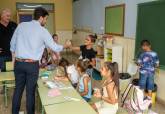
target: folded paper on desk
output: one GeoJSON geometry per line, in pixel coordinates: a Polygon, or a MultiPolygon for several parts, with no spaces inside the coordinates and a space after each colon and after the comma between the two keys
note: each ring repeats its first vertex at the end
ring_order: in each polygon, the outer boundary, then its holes
{"type": "Polygon", "coordinates": [[[50,88],[52,89],[53,88],[58,88],[58,89],[66,87],[65,84],[61,83],[63,82],[57,81],[46,81],[46,85],[50,88]]]}
{"type": "Polygon", "coordinates": [[[55,88],[54,89],[50,89],[48,92],[48,96],[50,97],[54,97],[59,96],[61,95],[61,91],[60,93],[59,89],[55,88]]]}
{"type": "Polygon", "coordinates": [[[73,97],[65,96],[64,99],[68,101],[80,101],[80,99],[74,98],[73,97]]]}

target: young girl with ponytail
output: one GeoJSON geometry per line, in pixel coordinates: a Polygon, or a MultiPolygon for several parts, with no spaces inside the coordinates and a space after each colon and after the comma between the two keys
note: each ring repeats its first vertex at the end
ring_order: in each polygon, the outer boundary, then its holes
{"type": "Polygon", "coordinates": [[[95,97],[100,98],[101,98],[101,101],[98,102],[92,105],[93,108],[100,114],[116,114],[116,113],[118,109],[118,103],[119,87],[119,81],[118,68],[118,64],[116,62],[112,63],[108,62],[105,62],[103,67],[102,67],[100,71],[101,71],[101,75],[103,76],[105,80],[102,86],[102,90],[98,91],[97,90],[94,94],[95,97]]]}

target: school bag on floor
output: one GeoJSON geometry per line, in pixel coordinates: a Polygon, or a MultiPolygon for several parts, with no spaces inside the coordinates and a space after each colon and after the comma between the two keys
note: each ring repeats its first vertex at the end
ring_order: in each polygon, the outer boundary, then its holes
{"type": "Polygon", "coordinates": [[[129,114],[145,114],[143,113],[147,110],[151,103],[152,102],[151,99],[144,99],[144,95],[143,91],[139,88],[140,87],[133,84],[129,84],[127,88],[125,90],[121,98],[122,103],[122,107],[126,108],[129,114]]]}

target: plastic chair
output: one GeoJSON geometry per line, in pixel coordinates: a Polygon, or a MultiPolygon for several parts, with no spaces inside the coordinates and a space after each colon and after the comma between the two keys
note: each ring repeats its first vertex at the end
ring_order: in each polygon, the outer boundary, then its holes
{"type": "Polygon", "coordinates": [[[14,70],[13,63],[14,62],[6,62],[6,71],[13,71],[14,70]]]}
{"type": "MultiPolygon", "coordinates": [[[[8,89],[12,89],[15,88],[15,81],[5,81],[4,86],[4,96],[5,106],[7,107],[8,106],[7,101],[8,103],[8,89]]],[[[13,63],[14,62],[6,62],[6,70],[7,72],[12,71],[14,70],[13,63]]]]}

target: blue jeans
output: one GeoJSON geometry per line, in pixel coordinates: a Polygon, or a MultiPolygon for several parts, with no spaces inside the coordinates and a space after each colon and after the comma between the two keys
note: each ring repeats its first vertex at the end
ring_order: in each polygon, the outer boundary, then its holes
{"type": "Polygon", "coordinates": [[[140,88],[145,90],[145,89],[149,90],[153,90],[154,88],[154,75],[145,74],[141,74],[140,72],[140,76],[139,83],[140,88]]]}
{"type": "Polygon", "coordinates": [[[26,62],[20,62],[16,61],[15,64],[14,68],[15,80],[15,84],[16,86],[14,92],[12,103],[12,114],[19,114],[19,113],[21,102],[22,95],[25,87],[26,85],[26,104],[27,114],[34,114],[35,112],[35,91],[37,83],[39,72],[39,62],[30,63],[26,62]]]}

